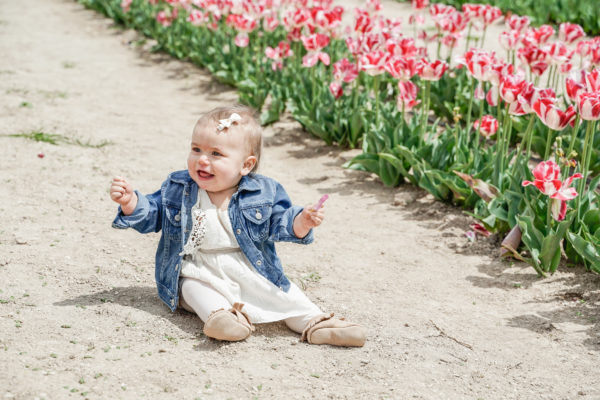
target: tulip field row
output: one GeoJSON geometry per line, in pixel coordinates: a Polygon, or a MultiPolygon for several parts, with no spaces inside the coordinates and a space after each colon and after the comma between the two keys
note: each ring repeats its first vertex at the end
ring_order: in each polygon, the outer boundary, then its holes
{"type": "Polygon", "coordinates": [[[559,24],[565,22],[577,23],[582,26],[586,33],[596,35],[600,34],[600,20],[598,17],[598,2],[595,0],[521,0],[517,1],[513,0],[434,0],[432,1],[447,4],[459,8],[466,3],[486,3],[499,7],[503,12],[531,16],[533,24],[540,25],[546,23],[554,23],[559,24]]]}
{"type": "Polygon", "coordinates": [[[157,41],[156,48],[209,69],[218,80],[236,86],[241,101],[260,110],[263,124],[275,122],[286,109],[306,130],[330,144],[362,149],[362,153],[344,166],[377,174],[386,185],[395,186],[407,181],[428,191],[437,199],[461,206],[481,222],[473,228],[482,235],[497,233],[507,238],[503,241],[503,253],[527,262],[541,275],[554,272],[565,255],[569,264],[583,264],[591,271],[600,272],[600,214],[597,187],[600,177],[600,153],[594,146],[600,139],[596,124],[600,113],[600,38],[587,38],[581,26],[563,22],[557,31],[549,24],[533,28],[528,17],[514,14],[506,18],[498,7],[465,3],[461,9],[422,0],[412,0],[414,12],[407,21],[386,17],[378,0],[368,0],[363,8],[345,10],[328,0],[78,0],[157,41]],[[492,23],[506,28],[495,41],[504,47],[498,54],[481,47],[492,23]],[[342,17],[349,12],[354,16],[350,26],[342,25],[342,17]]]}

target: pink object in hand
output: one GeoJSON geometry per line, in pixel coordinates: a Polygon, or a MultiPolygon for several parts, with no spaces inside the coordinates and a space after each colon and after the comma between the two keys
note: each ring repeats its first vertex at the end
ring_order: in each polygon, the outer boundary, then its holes
{"type": "Polygon", "coordinates": [[[316,205],[314,206],[313,207],[315,211],[319,210],[323,205],[325,201],[329,198],[329,196],[328,194],[324,194],[320,199],[316,205]]]}

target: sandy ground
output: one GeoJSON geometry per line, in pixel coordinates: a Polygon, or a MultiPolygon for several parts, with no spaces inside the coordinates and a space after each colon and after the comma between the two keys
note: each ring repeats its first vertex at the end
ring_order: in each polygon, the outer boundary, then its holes
{"type": "Polygon", "coordinates": [[[296,203],[309,204],[328,192],[327,218],[310,247],[283,244],[278,248],[288,274],[322,308],[368,326],[368,341],[363,348],[348,349],[298,343],[298,336],[279,323],[258,326],[256,333],[244,342],[225,344],[204,337],[200,319],[183,311],[172,313],[157,299],[152,265],[158,236],[111,229],[115,208],[106,191],[113,174],[126,175],[142,193],[154,191],[170,171],[184,168],[189,136],[199,113],[214,106],[235,101],[236,92],[217,83],[204,71],[136,45],[137,34],[114,27],[111,21],[69,0],[0,1],[0,266],[0,397],[19,399],[197,399],[311,399],[600,399],[598,378],[600,278],[577,268],[563,268],[553,277],[541,280],[529,266],[498,260],[491,240],[469,243],[464,235],[471,221],[460,210],[435,202],[425,192],[410,186],[388,189],[371,175],[340,168],[355,152],[326,147],[288,118],[266,129],[262,172],[282,182],[296,203]],[[101,149],[62,142],[58,146],[5,135],[39,130],[94,144],[111,141],[101,149]]]}

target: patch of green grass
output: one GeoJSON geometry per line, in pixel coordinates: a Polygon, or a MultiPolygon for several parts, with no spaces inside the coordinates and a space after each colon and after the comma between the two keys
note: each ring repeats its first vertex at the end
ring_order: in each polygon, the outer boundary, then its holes
{"type": "Polygon", "coordinates": [[[32,104],[26,101],[22,101],[24,102],[21,102],[19,106],[23,108],[31,108],[33,107],[32,104]]]}
{"type": "Polygon", "coordinates": [[[78,138],[73,138],[60,134],[55,134],[47,133],[41,130],[33,130],[35,131],[6,135],[10,137],[18,137],[36,141],[37,142],[43,142],[55,145],[62,143],[80,146],[80,147],[97,148],[101,148],[113,143],[107,140],[103,140],[98,143],[92,143],[88,140],[84,141],[78,138]]]}
{"type": "Polygon", "coordinates": [[[69,61],[64,61],[62,64],[62,66],[66,69],[70,69],[75,68],[76,64],[76,63],[69,61]]]}

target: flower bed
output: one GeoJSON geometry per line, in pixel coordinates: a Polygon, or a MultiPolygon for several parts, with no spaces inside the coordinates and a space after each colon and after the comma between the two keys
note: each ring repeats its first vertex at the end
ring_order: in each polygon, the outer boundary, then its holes
{"type": "Polygon", "coordinates": [[[414,14],[410,17],[411,35],[402,30],[401,21],[385,17],[377,0],[368,1],[364,9],[355,9],[353,26],[343,31],[341,22],[344,10],[328,1],[293,2],[186,0],[152,1],[138,0],[78,0],[157,40],[156,48],[210,69],[216,78],[237,88],[241,101],[260,110],[263,124],[276,121],[285,109],[309,131],[329,144],[362,148],[363,153],[347,163],[347,167],[376,173],[386,185],[394,186],[406,181],[425,189],[438,199],[466,207],[481,222],[475,231],[508,234],[503,246],[506,253],[531,264],[540,275],[555,272],[564,251],[570,263],[583,263],[589,269],[600,273],[600,214],[596,189],[599,180],[600,155],[593,145],[599,140],[595,122],[600,118],[600,55],[600,38],[585,39],[582,27],[567,22],[561,25],[558,34],[548,24],[531,29],[529,18],[513,15],[505,19],[506,29],[498,39],[506,50],[500,55],[480,48],[490,24],[498,24],[504,15],[496,6],[467,4],[460,13],[454,7],[413,0],[414,14]]]}
{"type": "Polygon", "coordinates": [[[557,24],[565,22],[575,23],[581,25],[586,33],[592,35],[596,35],[600,34],[600,20],[598,17],[598,4],[596,0],[522,0],[518,1],[510,0],[432,0],[433,2],[451,5],[457,8],[461,8],[464,4],[475,3],[484,3],[499,7],[503,12],[521,15],[527,15],[531,17],[534,24],[539,25],[548,23],[557,24]]]}

